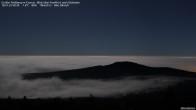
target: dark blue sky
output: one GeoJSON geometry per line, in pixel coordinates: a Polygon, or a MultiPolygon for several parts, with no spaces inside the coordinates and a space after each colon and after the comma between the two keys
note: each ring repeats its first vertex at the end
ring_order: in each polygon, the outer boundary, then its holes
{"type": "Polygon", "coordinates": [[[117,0],[77,0],[81,2],[81,4],[76,6],[72,6],[68,8],[0,8],[0,54],[3,55],[154,55],[168,56],[172,55],[179,56],[183,55],[188,56],[196,56],[196,0],[117,0]]]}

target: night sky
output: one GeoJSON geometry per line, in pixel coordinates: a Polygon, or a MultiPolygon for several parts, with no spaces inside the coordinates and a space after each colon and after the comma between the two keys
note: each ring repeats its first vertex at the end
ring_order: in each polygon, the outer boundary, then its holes
{"type": "Polygon", "coordinates": [[[82,4],[68,7],[69,8],[0,8],[0,54],[3,55],[130,55],[171,56],[196,56],[196,0],[78,0],[82,4]]]}

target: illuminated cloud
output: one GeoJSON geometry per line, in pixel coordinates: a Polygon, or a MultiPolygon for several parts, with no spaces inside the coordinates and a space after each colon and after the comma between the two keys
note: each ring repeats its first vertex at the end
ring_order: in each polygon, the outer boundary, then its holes
{"type": "Polygon", "coordinates": [[[196,57],[156,57],[134,56],[0,56],[0,97],[6,97],[10,95],[14,97],[22,97],[25,95],[32,98],[39,97],[68,97],[72,96],[75,97],[79,97],[88,96],[91,92],[97,96],[107,96],[121,94],[125,94],[129,92],[134,92],[153,87],[165,87],[168,85],[172,85],[182,80],[178,79],[169,77],[149,77],[145,80],[139,79],[135,77],[128,77],[124,79],[118,80],[75,80],[63,81],[57,78],[30,81],[26,80],[22,80],[20,75],[23,73],[42,72],[62,70],[72,69],[98,65],[103,65],[110,64],[117,61],[130,61],[151,66],[163,66],[172,67],[190,70],[195,70],[196,61],[196,57]]]}

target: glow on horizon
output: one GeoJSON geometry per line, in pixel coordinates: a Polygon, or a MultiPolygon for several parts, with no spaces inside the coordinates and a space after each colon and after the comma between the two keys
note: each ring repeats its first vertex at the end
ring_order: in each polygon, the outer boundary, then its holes
{"type": "Polygon", "coordinates": [[[128,61],[155,67],[170,67],[174,68],[187,70],[196,72],[196,57],[180,56],[0,56],[0,59],[1,63],[12,64],[24,64],[33,65],[40,66],[38,65],[48,68],[53,68],[68,69],[72,69],[84,67],[99,65],[105,65],[120,61],[128,61]]]}

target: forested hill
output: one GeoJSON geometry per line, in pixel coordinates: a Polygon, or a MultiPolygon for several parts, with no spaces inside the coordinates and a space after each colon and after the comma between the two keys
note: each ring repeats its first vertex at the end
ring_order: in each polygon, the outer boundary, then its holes
{"type": "Polygon", "coordinates": [[[112,64],[108,65],[100,66],[96,66],[78,69],[68,70],[51,72],[41,73],[26,73],[22,75],[22,78],[26,80],[31,80],[43,78],[48,78],[57,77],[64,80],[75,79],[115,79],[133,76],[146,76],[159,75],[166,76],[183,77],[196,78],[196,73],[183,70],[173,69],[175,68],[161,67],[151,67],[135,63],[131,62],[128,62],[124,61],[126,62],[116,62],[112,64]]]}

